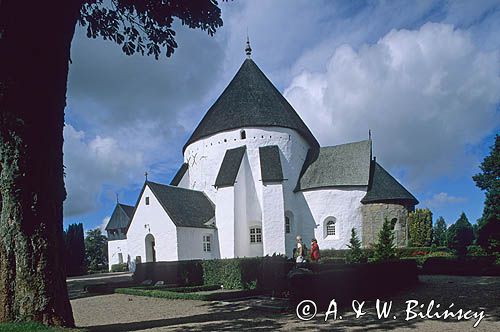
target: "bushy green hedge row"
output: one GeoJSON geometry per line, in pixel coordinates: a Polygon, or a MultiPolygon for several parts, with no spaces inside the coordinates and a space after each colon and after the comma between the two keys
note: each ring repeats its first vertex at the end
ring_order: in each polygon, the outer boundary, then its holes
{"type": "Polygon", "coordinates": [[[111,272],[123,272],[128,271],[128,267],[127,263],[124,263],[120,264],[113,264],[111,267],[111,272]]]}
{"type": "Polygon", "coordinates": [[[174,287],[166,285],[159,285],[157,286],[139,286],[133,287],[134,289],[149,290],[164,290],[185,293],[203,291],[210,291],[219,289],[222,287],[219,285],[206,285],[196,286],[178,287],[174,287]]]}
{"type": "Polygon", "coordinates": [[[500,266],[495,264],[496,256],[472,256],[468,257],[459,258],[455,257],[429,257],[423,264],[422,272],[425,274],[436,274],[459,275],[475,275],[479,276],[483,275],[490,276],[500,276],[500,266]]]}
{"type": "Polygon", "coordinates": [[[133,278],[136,283],[141,283],[145,280],[150,280],[154,282],[162,281],[166,284],[163,288],[182,285],[221,285],[226,289],[261,289],[279,292],[286,287],[286,274],[293,268],[295,264],[281,256],[268,256],[264,257],[203,260],[182,261],[174,262],[159,262],[138,264],[134,274],[133,278]]]}
{"type": "Polygon", "coordinates": [[[176,289],[149,289],[127,288],[119,288],[114,291],[117,293],[131,295],[152,297],[170,299],[180,299],[195,300],[208,301],[223,300],[242,297],[252,296],[261,294],[260,290],[237,290],[229,292],[199,293],[194,291],[190,292],[173,291],[176,289]]]}
{"type": "Polygon", "coordinates": [[[261,271],[262,259],[261,257],[257,257],[253,258],[204,260],[202,263],[203,271],[203,280],[205,285],[210,284],[219,284],[226,289],[256,289],[258,277],[261,271]]]}
{"type": "MultiPolygon", "coordinates": [[[[423,256],[432,254],[437,253],[451,253],[452,252],[449,248],[445,247],[406,247],[402,248],[396,248],[396,253],[397,257],[401,258],[406,257],[412,257],[423,256]]],[[[337,250],[329,249],[321,250],[321,260],[335,262],[335,258],[337,262],[341,262],[341,260],[346,258],[350,250],[348,249],[341,249],[337,250]]],[[[374,249],[368,248],[361,249],[366,257],[370,258],[374,257],[374,249]]]]}

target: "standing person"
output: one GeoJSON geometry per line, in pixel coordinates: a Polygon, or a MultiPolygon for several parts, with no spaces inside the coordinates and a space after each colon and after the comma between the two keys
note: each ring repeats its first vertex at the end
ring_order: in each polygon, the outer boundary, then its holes
{"type": "Polygon", "coordinates": [[[296,241],[297,239],[297,246],[295,251],[296,263],[304,263],[306,262],[307,248],[303,242],[301,236],[297,236],[296,241]]]}
{"type": "Polygon", "coordinates": [[[316,262],[319,261],[320,257],[320,253],[319,246],[316,239],[314,237],[311,241],[311,251],[310,258],[312,262],[316,262]]]}

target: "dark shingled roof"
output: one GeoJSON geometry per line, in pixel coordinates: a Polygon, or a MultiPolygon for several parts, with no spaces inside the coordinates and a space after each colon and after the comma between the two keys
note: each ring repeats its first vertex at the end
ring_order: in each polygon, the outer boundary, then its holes
{"type": "Polygon", "coordinates": [[[368,186],[370,173],[371,147],[371,140],[362,141],[317,149],[310,149],[308,153],[298,182],[295,191],[305,190],[319,188],[341,186],[368,186]]]}
{"type": "Polygon", "coordinates": [[[130,224],[131,218],[134,212],[134,207],[128,205],[117,203],[117,204],[107,225],[105,229],[107,230],[124,228],[128,228],[129,224],[130,224]]]}
{"type": "Polygon", "coordinates": [[[407,190],[393,177],[381,166],[376,161],[372,161],[371,168],[370,185],[367,193],[361,201],[363,204],[392,201],[404,201],[414,205],[418,204],[418,200],[407,190]]]}
{"type": "Polygon", "coordinates": [[[241,147],[230,149],[226,151],[221,165],[215,182],[215,187],[220,187],[233,186],[235,182],[240,166],[241,162],[246,150],[246,146],[241,146],[241,147]]]}
{"type": "Polygon", "coordinates": [[[215,206],[205,194],[201,191],[197,191],[168,185],[164,185],[148,181],[146,183],[176,226],[182,227],[213,228],[214,226],[207,223],[215,217],[215,206]]]}
{"type": "Polygon", "coordinates": [[[262,182],[279,182],[283,180],[283,175],[281,163],[280,158],[280,152],[278,146],[274,145],[269,146],[259,147],[260,166],[261,170],[262,182]]]}
{"type": "Polygon", "coordinates": [[[170,185],[175,186],[177,186],[180,182],[188,169],[188,165],[187,163],[183,163],[173,178],[170,183],[170,185]]]}
{"type": "Polygon", "coordinates": [[[207,112],[185,145],[183,151],[192,143],[200,139],[220,132],[243,127],[269,127],[269,126],[290,128],[295,130],[308,141],[311,147],[319,147],[318,142],[305,124],[293,108],[251,59],[246,59],[235,76],[221,95],[207,112]]]}

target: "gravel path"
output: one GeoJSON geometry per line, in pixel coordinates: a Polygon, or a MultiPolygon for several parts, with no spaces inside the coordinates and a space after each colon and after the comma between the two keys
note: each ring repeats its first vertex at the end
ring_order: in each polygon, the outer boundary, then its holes
{"type": "Polygon", "coordinates": [[[330,318],[326,323],[324,313],[319,312],[317,316],[308,321],[301,321],[292,313],[272,313],[249,308],[244,300],[235,304],[184,300],[170,300],[115,294],[82,298],[71,300],[76,322],[79,327],[86,327],[91,331],[252,331],[274,331],[278,330],[311,331],[385,331],[389,330],[402,331],[430,331],[434,332],[457,331],[500,331],[500,277],[420,276],[421,282],[415,289],[397,294],[389,299],[393,301],[390,319],[377,320],[374,302],[366,302],[364,308],[367,314],[356,320],[351,307],[339,308],[339,314],[343,316],[343,320],[334,320],[330,318]],[[427,304],[432,300],[441,304],[440,312],[454,302],[454,311],[461,308],[476,311],[485,310],[485,317],[476,329],[472,327],[476,319],[458,321],[453,319],[443,320],[416,319],[405,321],[405,301],[412,299],[427,304]],[[392,319],[395,314],[398,319],[392,319]]]}

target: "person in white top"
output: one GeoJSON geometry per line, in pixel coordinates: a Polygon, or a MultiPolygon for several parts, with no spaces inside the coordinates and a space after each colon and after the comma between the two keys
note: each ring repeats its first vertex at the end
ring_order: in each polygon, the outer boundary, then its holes
{"type": "Polygon", "coordinates": [[[302,241],[302,238],[299,234],[296,239],[297,243],[297,247],[295,252],[296,258],[296,263],[304,263],[305,261],[305,254],[304,245],[302,241]]]}

